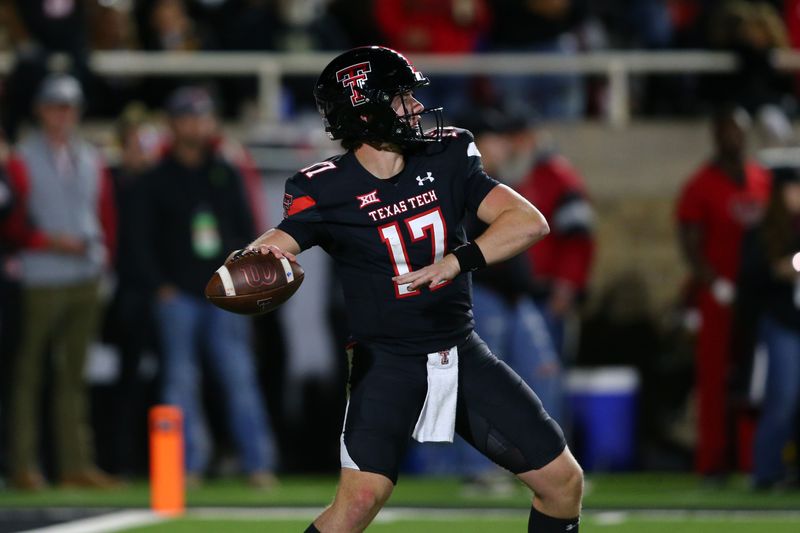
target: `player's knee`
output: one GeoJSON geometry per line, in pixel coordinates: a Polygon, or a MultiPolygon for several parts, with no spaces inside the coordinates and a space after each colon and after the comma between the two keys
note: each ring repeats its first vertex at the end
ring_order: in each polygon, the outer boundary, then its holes
{"type": "Polygon", "coordinates": [[[374,511],[382,505],[384,499],[381,493],[373,487],[361,487],[352,491],[348,497],[347,506],[347,513],[356,524],[366,516],[370,516],[374,511]]]}
{"type": "Polygon", "coordinates": [[[579,465],[575,464],[569,471],[564,482],[564,492],[563,496],[564,500],[569,502],[579,507],[582,500],[584,485],[584,478],[582,469],[579,465]]]}
{"type": "Polygon", "coordinates": [[[584,483],[583,472],[577,462],[572,461],[563,465],[558,471],[556,475],[549,475],[540,482],[535,490],[537,496],[543,500],[557,502],[561,505],[579,507],[583,496],[583,491],[584,483]]]}

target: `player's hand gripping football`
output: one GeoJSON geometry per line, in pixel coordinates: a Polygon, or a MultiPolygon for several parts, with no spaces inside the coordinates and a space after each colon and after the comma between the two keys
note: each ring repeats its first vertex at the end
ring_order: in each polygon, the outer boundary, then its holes
{"type": "Polygon", "coordinates": [[[290,252],[281,250],[280,248],[274,245],[261,245],[253,247],[249,246],[243,249],[232,252],[228,257],[225,262],[226,263],[233,261],[241,257],[253,254],[260,254],[264,255],[271,254],[280,259],[284,257],[293,263],[297,262],[296,256],[290,252]]]}
{"type": "Polygon", "coordinates": [[[451,254],[447,254],[439,261],[421,269],[391,278],[399,285],[410,284],[409,289],[414,290],[424,286],[429,288],[437,286],[453,279],[460,273],[460,265],[456,257],[451,254]]]}

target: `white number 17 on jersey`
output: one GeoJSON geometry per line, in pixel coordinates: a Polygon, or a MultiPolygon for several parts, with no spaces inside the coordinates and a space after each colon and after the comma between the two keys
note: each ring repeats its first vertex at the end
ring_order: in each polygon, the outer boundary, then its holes
{"type": "MultiPolygon", "coordinates": [[[[442,259],[445,253],[446,239],[446,228],[440,208],[436,208],[409,218],[404,221],[414,242],[430,237],[432,244],[432,264],[442,259]]],[[[378,228],[382,240],[387,246],[394,271],[397,276],[411,272],[410,263],[405,244],[402,238],[398,221],[378,228]]],[[[409,284],[395,285],[396,297],[406,297],[419,294],[420,290],[409,290],[409,284]]]]}

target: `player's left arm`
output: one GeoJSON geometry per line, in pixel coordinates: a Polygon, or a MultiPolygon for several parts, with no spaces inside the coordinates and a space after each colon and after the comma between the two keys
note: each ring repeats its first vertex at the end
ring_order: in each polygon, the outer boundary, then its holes
{"type": "Polygon", "coordinates": [[[489,226],[474,242],[478,245],[488,265],[501,262],[517,255],[548,234],[550,230],[546,220],[539,210],[523,197],[508,186],[500,184],[493,188],[480,204],[477,213],[478,217],[489,226]]]}
{"type": "MultiPolygon", "coordinates": [[[[549,233],[549,226],[543,215],[530,202],[507,186],[500,184],[494,187],[479,204],[477,212],[478,218],[489,226],[474,242],[488,265],[504,261],[520,253],[549,233]]],[[[411,290],[424,286],[435,286],[455,278],[462,271],[460,261],[453,253],[449,253],[436,263],[415,271],[393,278],[399,284],[411,283],[411,290]]]]}

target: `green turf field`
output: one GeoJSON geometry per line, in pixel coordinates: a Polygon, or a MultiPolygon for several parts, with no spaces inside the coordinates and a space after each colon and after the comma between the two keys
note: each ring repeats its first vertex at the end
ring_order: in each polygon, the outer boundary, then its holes
{"type": "MultiPolygon", "coordinates": [[[[755,493],[749,490],[745,477],[734,478],[724,487],[706,486],[693,476],[681,474],[588,474],[584,508],[595,510],[621,509],[753,509],[800,510],[800,492],[755,493]]],[[[192,506],[324,506],[331,500],[335,490],[335,479],[331,477],[293,477],[283,477],[281,486],[270,491],[254,490],[235,480],[212,481],[187,493],[187,505],[192,506]]],[[[522,485],[516,485],[510,494],[498,495],[467,490],[455,479],[405,476],[401,478],[389,502],[390,506],[449,507],[523,508],[528,505],[528,492],[522,485]]],[[[0,508],[85,506],[90,507],[145,508],[149,503],[148,487],[144,481],[122,489],[103,491],[50,489],[35,494],[0,490],[0,508]]]]}
{"type": "MultiPolygon", "coordinates": [[[[710,533],[714,532],[735,533],[797,533],[800,523],[796,521],[764,519],[760,520],[748,519],[734,522],[722,519],[688,519],[680,520],[669,518],[658,520],[654,519],[630,518],[619,521],[605,522],[587,517],[582,523],[581,530],[621,533],[710,533]]],[[[435,520],[400,520],[389,523],[377,522],[368,529],[371,533],[519,533],[527,530],[525,518],[497,518],[484,520],[471,517],[469,519],[435,520]]],[[[309,521],[287,520],[266,522],[262,521],[226,520],[204,520],[184,519],[141,528],[129,529],[124,533],[223,533],[227,532],[244,533],[282,533],[304,531],[309,521]]]]}
{"type": "MultiPolygon", "coordinates": [[[[750,490],[744,477],[733,478],[724,486],[708,486],[689,474],[592,474],[587,476],[583,531],[667,533],[762,533],[800,533],[800,491],[788,492],[755,493],[750,490]]],[[[281,486],[269,491],[254,490],[237,480],[212,481],[187,493],[188,512],[184,518],[138,527],[131,523],[125,533],[215,533],[284,532],[303,531],[312,518],[330,501],[335,489],[334,477],[304,477],[288,476],[281,479],[281,486]]],[[[379,533],[427,532],[498,533],[525,531],[529,502],[527,490],[516,483],[510,493],[499,495],[467,489],[455,479],[405,476],[401,479],[389,503],[369,531],[379,533]]],[[[26,509],[75,507],[137,511],[149,507],[148,484],[139,482],[122,489],[105,491],[49,490],[38,493],[28,493],[0,490],[0,512],[26,509]]]]}

